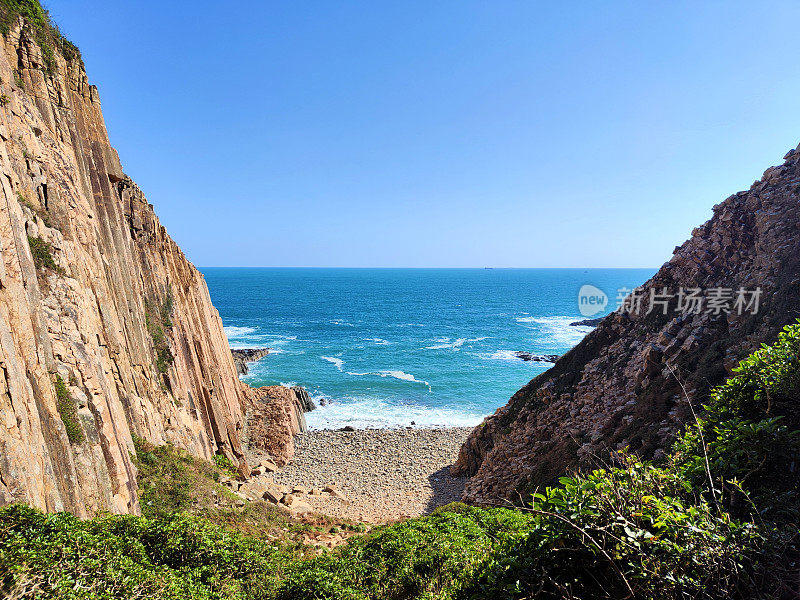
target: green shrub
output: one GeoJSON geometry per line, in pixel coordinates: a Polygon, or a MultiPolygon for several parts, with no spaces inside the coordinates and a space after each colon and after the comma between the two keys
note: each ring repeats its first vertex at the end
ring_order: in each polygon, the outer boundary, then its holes
{"type": "Polygon", "coordinates": [[[146,327],[152,339],[156,354],[155,364],[158,372],[165,373],[174,361],[174,356],[169,347],[166,331],[172,328],[171,316],[173,308],[173,299],[170,291],[168,290],[164,301],[159,304],[151,300],[145,300],[145,313],[146,327]]]}
{"type": "Polygon", "coordinates": [[[80,60],[80,53],[75,45],[68,41],[60,32],[58,28],[52,21],[47,11],[43,8],[38,0],[0,0],[0,31],[4,36],[8,34],[12,25],[16,22],[19,16],[23,17],[34,38],[41,49],[44,62],[45,72],[52,73],[56,66],[55,51],[59,51],[67,61],[80,60]]]}
{"type": "MultiPolygon", "coordinates": [[[[782,331],[776,344],[763,347],[741,362],[734,371],[735,375],[713,392],[696,427],[690,425],[675,445],[675,460],[678,473],[698,489],[710,488],[707,475],[710,470],[715,494],[727,508],[744,517],[755,507],[762,517],[767,516],[784,520],[800,517],[797,511],[800,479],[795,473],[796,465],[800,464],[800,351],[800,326],[792,325],[782,331]]],[[[712,497],[709,489],[706,495],[712,497]]]]}
{"type": "MultiPolygon", "coordinates": [[[[431,515],[376,529],[339,549],[309,560],[303,548],[285,539],[270,543],[266,536],[246,537],[204,519],[174,512],[188,507],[216,521],[241,528],[242,521],[270,518],[266,503],[252,503],[240,512],[201,504],[222,488],[213,480],[220,468],[170,446],[154,447],[135,439],[144,517],[102,517],[84,523],[68,515],[47,515],[21,506],[0,509],[0,581],[7,591],[14,585],[39,589],[39,598],[198,598],[280,600],[440,600],[548,598],[682,600],[692,598],[792,598],[798,552],[796,473],[788,461],[795,457],[800,343],[800,325],[787,328],[777,343],[744,360],[733,378],[715,391],[698,424],[688,426],[665,465],[659,467],[620,453],[614,467],[560,480],[560,485],[535,492],[532,505],[521,509],[479,508],[457,503],[440,508],[431,515]]],[[[275,516],[284,531],[292,527],[275,516]]]]}
{"type": "Polygon", "coordinates": [[[27,236],[35,267],[40,270],[47,269],[63,274],[63,270],[54,260],[52,254],[52,246],[47,242],[38,237],[27,236]]]}
{"type": "Polygon", "coordinates": [[[70,442],[76,444],[82,444],[85,440],[85,434],[78,420],[76,403],[69,393],[65,383],[58,373],[55,377],[55,389],[57,401],[57,409],[64,424],[67,436],[70,442]]]}

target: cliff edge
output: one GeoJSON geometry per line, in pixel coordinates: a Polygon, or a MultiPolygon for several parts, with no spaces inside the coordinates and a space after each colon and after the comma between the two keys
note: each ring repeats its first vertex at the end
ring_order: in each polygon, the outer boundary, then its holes
{"type": "Polygon", "coordinates": [[[169,442],[205,459],[218,452],[244,464],[239,432],[244,428],[243,393],[218,313],[212,305],[204,279],[165,231],[139,188],[125,175],[106,133],[97,88],[89,83],[78,51],[55,32],[37,2],[2,3],[3,35],[0,41],[0,257],[0,504],[21,501],[48,511],[67,510],[84,517],[102,511],[138,513],[136,471],[130,459],[135,435],[157,444],[169,442]],[[22,4],[24,17],[7,7],[22,4]]]}
{"type": "Polygon", "coordinates": [[[626,447],[645,457],[659,459],[684,424],[692,417],[688,398],[698,409],[712,387],[722,382],[736,363],[763,342],[772,342],[782,327],[800,318],[800,147],[789,151],[782,165],[769,168],[748,191],[737,193],[715,207],[712,219],[693,231],[691,239],[675,249],[674,256],[641,288],[641,310],[611,313],[588,336],[550,369],[519,390],[506,405],[474,430],[463,447],[452,473],[472,476],[464,491],[466,502],[487,503],[518,499],[569,471],[587,469],[609,460],[609,451],[626,447]],[[679,308],[679,290],[699,289],[706,304],[686,310],[686,296],[679,308]],[[759,307],[736,307],[737,290],[753,291],[760,287],[759,307]],[[676,296],[647,314],[651,292],[662,300],[671,293],[676,296]],[[732,296],[727,304],[711,301],[717,288],[732,296]]]}

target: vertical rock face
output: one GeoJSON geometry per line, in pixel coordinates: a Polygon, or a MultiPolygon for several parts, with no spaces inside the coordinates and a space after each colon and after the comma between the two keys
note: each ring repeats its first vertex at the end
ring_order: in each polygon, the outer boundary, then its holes
{"type": "Polygon", "coordinates": [[[220,451],[235,461],[243,456],[238,437],[243,426],[242,391],[217,311],[213,307],[202,275],[191,265],[160,223],[139,188],[123,172],[116,153],[109,143],[96,88],[89,84],[79,57],[67,61],[57,52],[50,73],[28,26],[20,19],[0,41],[0,344],[0,503],[22,501],[46,510],[68,510],[85,517],[98,511],[137,512],[136,473],[130,459],[133,435],[158,443],[172,442],[205,459],[220,451]]]}
{"type": "Polygon", "coordinates": [[[243,384],[246,419],[245,436],[249,450],[266,452],[278,466],[284,466],[294,457],[294,436],[307,431],[307,425],[304,413],[315,409],[314,405],[305,389],[301,387],[266,386],[257,388],[251,388],[243,384]]]}
{"type": "Polygon", "coordinates": [[[626,447],[646,457],[659,457],[691,415],[687,396],[696,407],[740,360],[763,342],[772,341],[780,329],[800,316],[800,148],[788,152],[782,165],[768,169],[749,191],[737,193],[715,207],[712,219],[692,232],[692,236],[643,288],[642,310],[637,314],[610,314],[577,346],[513,396],[508,404],[474,430],[462,449],[453,473],[472,476],[465,490],[464,500],[483,504],[517,498],[571,470],[591,467],[609,458],[609,451],[626,447]],[[708,303],[696,314],[676,311],[677,298],[670,301],[666,315],[660,305],[647,315],[650,293],[676,293],[681,288],[762,289],[758,311],[707,312],[708,303]]]}

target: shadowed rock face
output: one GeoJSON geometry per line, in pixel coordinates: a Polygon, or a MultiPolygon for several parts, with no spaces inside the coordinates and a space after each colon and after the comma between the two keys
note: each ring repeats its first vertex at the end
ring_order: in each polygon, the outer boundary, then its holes
{"type": "Polygon", "coordinates": [[[786,155],[784,164],[768,169],[749,191],[736,194],[715,207],[713,218],[693,231],[692,236],[644,287],[643,309],[640,314],[610,314],[576,347],[557,361],[554,367],[531,381],[470,435],[452,472],[472,476],[464,492],[466,502],[491,503],[503,499],[517,499],[537,486],[546,484],[568,471],[588,468],[609,457],[609,451],[627,447],[643,456],[658,458],[692,414],[679,384],[679,378],[695,406],[705,399],[711,387],[721,382],[738,361],[763,342],[772,341],[780,329],[800,317],[800,152],[794,149],[786,155]],[[684,314],[675,311],[676,299],[671,302],[665,316],[660,307],[646,316],[650,288],[675,292],[680,288],[757,288],[763,289],[758,313],[684,314]]]}
{"type": "Polygon", "coordinates": [[[89,85],[79,58],[68,63],[59,54],[53,75],[44,73],[41,51],[20,21],[0,43],[0,196],[0,480],[0,503],[22,501],[46,510],[68,510],[85,517],[102,510],[137,513],[136,472],[130,458],[134,434],[157,444],[171,442],[207,459],[221,451],[234,461],[243,456],[238,437],[245,423],[240,399],[243,394],[217,311],[212,306],[204,280],[164,230],[141,191],[124,173],[107,136],[96,88],[89,85]],[[37,269],[28,238],[53,257],[48,269],[39,252],[37,269]],[[71,442],[66,432],[68,422],[81,433],[71,442]],[[57,375],[63,381],[61,401],[56,394],[57,375]]]}

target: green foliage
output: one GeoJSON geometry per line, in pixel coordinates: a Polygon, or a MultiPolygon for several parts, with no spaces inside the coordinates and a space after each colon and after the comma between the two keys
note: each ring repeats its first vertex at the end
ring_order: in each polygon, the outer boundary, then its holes
{"type": "Polygon", "coordinates": [[[763,516],[784,520],[800,517],[797,511],[800,477],[791,475],[800,463],[800,362],[800,325],[786,326],[775,345],[764,347],[742,361],[734,371],[735,375],[713,392],[697,426],[690,426],[675,445],[675,460],[678,473],[697,488],[710,488],[708,469],[712,476],[714,490],[728,509],[741,516],[749,516],[754,507],[763,516]],[[702,441],[705,441],[709,464],[706,469],[702,441]]]}
{"type": "Polygon", "coordinates": [[[74,444],[82,444],[85,440],[85,434],[78,420],[76,403],[69,393],[65,383],[60,375],[56,374],[55,379],[55,389],[57,401],[57,409],[64,424],[67,436],[70,442],[74,444]]]}
{"type": "Polygon", "coordinates": [[[84,522],[66,513],[46,515],[35,509],[17,505],[0,509],[0,595],[15,595],[19,597],[86,600],[142,598],[163,600],[271,598],[283,564],[291,560],[292,552],[279,545],[270,545],[230,532],[203,519],[184,514],[173,514],[160,519],[126,516],[105,516],[84,522]]]}
{"type": "Polygon", "coordinates": [[[215,454],[213,458],[215,465],[220,469],[232,474],[236,474],[237,470],[236,467],[228,457],[222,454],[215,454]]]}
{"type": "Polygon", "coordinates": [[[171,291],[168,290],[165,300],[160,304],[150,300],[145,300],[145,316],[147,329],[152,339],[156,354],[156,368],[161,373],[165,373],[174,361],[174,357],[170,349],[167,337],[165,332],[172,328],[171,316],[173,308],[173,302],[171,291]]]}
{"type": "Polygon", "coordinates": [[[50,228],[54,227],[50,220],[49,216],[45,210],[40,210],[21,193],[17,191],[17,198],[21,205],[25,206],[41,219],[45,226],[50,228]]]}
{"type": "MultiPolygon", "coordinates": [[[[20,506],[0,509],[0,580],[8,593],[13,585],[39,591],[30,596],[44,598],[242,599],[277,600],[437,600],[559,598],[569,599],[631,598],[657,600],[700,598],[791,598],[790,582],[798,580],[792,557],[798,556],[797,475],[788,461],[796,460],[800,325],[785,330],[777,343],[744,360],[732,379],[715,391],[698,425],[690,425],[664,466],[654,466],[620,453],[614,467],[575,477],[562,477],[559,485],[534,493],[532,505],[521,509],[478,508],[456,503],[440,508],[429,516],[375,529],[338,550],[312,559],[291,538],[269,535],[261,523],[270,518],[266,503],[253,503],[241,511],[202,503],[222,490],[215,481],[227,464],[206,463],[170,446],[154,447],[135,439],[144,517],[102,517],[85,523],[64,514],[48,515],[20,506]],[[245,529],[255,535],[243,536],[218,523],[245,529]],[[205,515],[206,519],[174,512],[186,508],[205,515]]],[[[275,514],[272,522],[285,532],[294,527],[275,514]]]]}
{"type": "Polygon", "coordinates": [[[37,269],[48,269],[56,272],[62,274],[64,273],[63,269],[54,261],[52,254],[52,246],[47,242],[37,237],[28,236],[27,238],[33,258],[34,264],[37,269]]]}
{"type": "Polygon", "coordinates": [[[7,94],[4,94],[0,95],[0,106],[4,107],[9,104],[10,100],[10,98],[7,94]]]}
{"type": "Polygon", "coordinates": [[[135,436],[133,440],[136,453],[133,458],[139,472],[139,497],[143,516],[161,517],[173,512],[195,509],[206,509],[220,500],[234,501],[235,497],[230,491],[217,483],[224,472],[214,464],[194,457],[184,450],[171,445],[155,446],[135,436]]]}
{"type": "Polygon", "coordinates": [[[80,53],[75,45],[68,41],[60,32],[58,28],[52,21],[47,11],[43,8],[38,0],[0,0],[0,31],[4,36],[8,34],[12,26],[21,15],[41,49],[44,62],[44,70],[49,74],[56,68],[55,51],[59,51],[67,61],[80,60],[80,53]]]}

